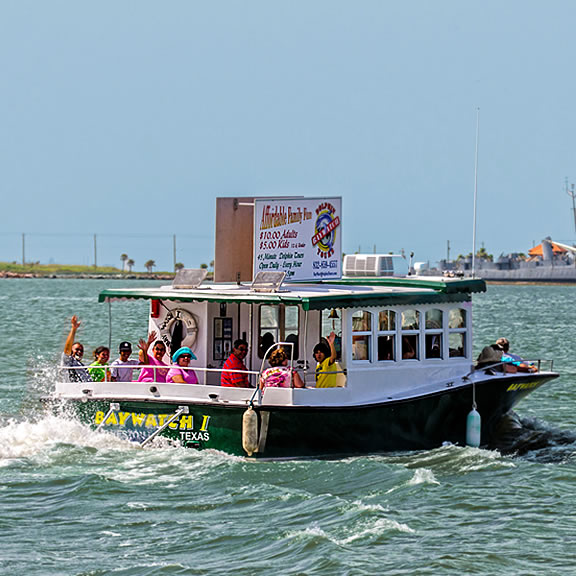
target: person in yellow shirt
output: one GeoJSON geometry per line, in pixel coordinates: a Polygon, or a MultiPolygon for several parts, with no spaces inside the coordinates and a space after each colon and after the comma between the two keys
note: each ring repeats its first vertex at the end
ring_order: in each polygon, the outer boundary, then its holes
{"type": "Polygon", "coordinates": [[[334,345],[335,337],[335,333],[331,332],[327,339],[328,345],[324,342],[320,342],[314,347],[313,354],[317,362],[316,371],[316,388],[337,387],[337,366],[335,362],[337,357],[336,349],[334,345]]]}

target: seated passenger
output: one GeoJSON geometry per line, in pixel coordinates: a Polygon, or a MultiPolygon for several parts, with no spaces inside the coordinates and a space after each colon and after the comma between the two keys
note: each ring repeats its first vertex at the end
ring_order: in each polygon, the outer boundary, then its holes
{"type": "Polygon", "coordinates": [[[327,339],[328,345],[324,342],[318,343],[314,348],[313,354],[317,362],[316,373],[316,388],[333,387],[337,387],[337,367],[335,363],[337,355],[334,343],[336,337],[334,332],[331,332],[327,339]]]}
{"type": "Polygon", "coordinates": [[[248,343],[242,339],[238,339],[234,342],[232,352],[228,359],[224,362],[221,378],[221,386],[228,387],[237,387],[250,388],[250,384],[248,378],[248,374],[241,373],[248,371],[243,361],[248,352],[248,343]]]}
{"type": "Polygon", "coordinates": [[[496,345],[500,347],[502,351],[501,361],[506,362],[505,366],[507,371],[532,372],[537,372],[537,367],[532,364],[526,363],[520,356],[509,352],[509,341],[505,338],[500,338],[496,341],[496,345]]]}
{"type": "MultiPolygon", "coordinates": [[[[137,380],[139,382],[166,382],[166,376],[169,370],[166,363],[163,360],[164,356],[166,353],[166,346],[162,340],[157,340],[154,344],[151,356],[147,350],[140,350],[140,359],[142,364],[152,366],[148,367],[142,368],[140,375],[137,380]]],[[[156,332],[152,332],[148,339],[148,343],[152,342],[156,336],[156,332]]]]}
{"type": "Polygon", "coordinates": [[[501,371],[502,369],[502,364],[501,366],[503,350],[500,346],[496,344],[492,344],[483,348],[480,354],[477,359],[477,368],[486,368],[492,366],[501,371]]]}
{"type": "Polygon", "coordinates": [[[185,384],[198,384],[198,379],[195,372],[185,368],[188,368],[191,360],[197,358],[189,347],[180,347],[174,354],[172,358],[173,364],[166,377],[166,382],[171,382],[185,384]]]}
{"type": "Polygon", "coordinates": [[[266,370],[261,374],[260,383],[260,388],[269,387],[279,387],[288,388],[293,387],[302,389],[305,385],[298,373],[293,369],[288,368],[288,356],[283,348],[278,348],[271,353],[269,359],[269,363],[271,367],[266,370]]]}
{"type": "Polygon", "coordinates": [[[110,353],[109,348],[104,346],[100,346],[94,350],[94,356],[95,360],[88,366],[88,371],[93,381],[98,382],[107,381],[111,381],[111,376],[108,364],[110,353]]]}

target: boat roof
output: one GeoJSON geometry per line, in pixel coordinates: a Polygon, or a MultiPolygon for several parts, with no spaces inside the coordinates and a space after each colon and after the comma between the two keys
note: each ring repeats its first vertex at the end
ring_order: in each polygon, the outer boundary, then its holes
{"type": "Polygon", "coordinates": [[[99,302],[122,300],[158,300],[184,302],[214,302],[299,305],[305,310],[319,310],[331,308],[370,307],[381,306],[426,304],[470,301],[472,292],[485,292],[486,285],[483,279],[460,279],[425,277],[345,278],[337,281],[308,283],[285,283],[277,292],[255,292],[249,284],[222,283],[206,284],[194,289],[183,289],[166,286],[147,288],[124,288],[103,290],[99,296],[99,302]]]}

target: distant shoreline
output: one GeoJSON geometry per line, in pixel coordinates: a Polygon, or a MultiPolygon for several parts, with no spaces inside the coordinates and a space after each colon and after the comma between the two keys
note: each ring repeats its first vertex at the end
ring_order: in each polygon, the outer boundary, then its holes
{"type": "Polygon", "coordinates": [[[0,279],[98,279],[121,280],[174,280],[174,274],[167,273],[151,274],[126,274],[118,273],[119,274],[101,273],[31,273],[4,271],[0,271],[0,279]]]}

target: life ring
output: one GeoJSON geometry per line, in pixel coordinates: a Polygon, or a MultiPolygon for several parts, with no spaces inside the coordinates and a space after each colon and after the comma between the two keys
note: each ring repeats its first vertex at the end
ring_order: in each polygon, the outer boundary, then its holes
{"type": "Polygon", "coordinates": [[[198,323],[195,316],[188,311],[180,308],[175,308],[168,311],[163,321],[158,327],[163,341],[169,346],[172,341],[173,333],[175,325],[179,319],[182,323],[183,332],[181,346],[193,347],[196,341],[198,332],[198,323]]]}

